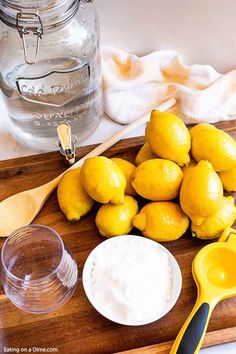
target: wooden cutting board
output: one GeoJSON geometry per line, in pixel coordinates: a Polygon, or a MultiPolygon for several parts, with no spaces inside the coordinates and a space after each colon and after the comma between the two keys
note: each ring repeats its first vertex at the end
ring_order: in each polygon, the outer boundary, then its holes
{"type": "MultiPolygon", "coordinates": [[[[204,246],[206,242],[194,239],[188,234],[174,242],[164,244],[175,256],[180,265],[183,278],[183,288],[179,299],[175,307],[162,319],[150,325],[138,327],[127,327],[115,324],[104,318],[93,309],[85,295],[81,280],[73,298],[64,307],[49,315],[32,315],[23,312],[10,303],[0,287],[0,353],[3,353],[3,347],[28,348],[38,347],[43,348],[58,348],[58,353],[73,354],[107,354],[126,351],[127,353],[134,354],[168,353],[172,341],[175,337],[192,308],[196,298],[196,288],[191,275],[191,264],[196,253],[204,246]]],[[[23,158],[0,162],[0,200],[20,191],[38,186],[52,179],[65,169],[59,153],[50,153],[36,156],[23,158]]],[[[68,223],[59,209],[57,202],[56,194],[54,192],[34,222],[47,225],[55,229],[61,236],[72,252],[79,265],[80,279],[85,260],[93,248],[103,241],[95,227],[94,220],[97,207],[79,222],[72,224],[68,223]]],[[[209,345],[236,340],[236,298],[222,302],[218,305],[210,321],[205,345],[209,345]]],[[[144,137],[139,137],[122,141],[105,153],[106,156],[124,158],[132,162],[140,147],[144,142],[144,137]]],[[[236,138],[236,121],[217,124],[220,128],[224,129],[236,138]]],[[[94,147],[82,147],[78,151],[78,156],[83,156],[94,147]]],[[[4,240],[0,239],[0,247],[4,240]]]]}

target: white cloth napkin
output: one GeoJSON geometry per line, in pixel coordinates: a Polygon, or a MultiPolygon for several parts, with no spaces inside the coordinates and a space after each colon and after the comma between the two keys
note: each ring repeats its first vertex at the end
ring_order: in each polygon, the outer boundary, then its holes
{"type": "Polygon", "coordinates": [[[195,65],[189,66],[184,64],[181,56],[177,53],[173,51],[157,51],[141,58],[118,49],[111,47],[102,47],[102,62],[105,108],[105,112],[114,120],[122,124],[126,124],[131,122],[157,107],[158,104],[171,97],[177,98],[177,105],[171,110],[181,117],[187,123],[208,122],[212,123],[218,121],[236,119],[236,69],[224,75],[217,72],[214,68],[209,65],[195,65]]]}

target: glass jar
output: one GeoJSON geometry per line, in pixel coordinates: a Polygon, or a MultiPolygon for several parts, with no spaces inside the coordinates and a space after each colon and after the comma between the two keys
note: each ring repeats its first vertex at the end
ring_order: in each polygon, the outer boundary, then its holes
{"type": "Polygon", "coordinates": [[[78,266],[64,243],[59,235],[52,229],[43,225],[30,225],[21,228],[12,233],[6,240],[2,248],[1,257],[1,263],[2,269],[1,274],[2,284],[6,294],[13,304],[25,311],[36,314],[45,314],[54,311],[64,305],[73,295],[78,283],[78,266]]]}
{"type": "Polygon", "coordinates": [[[102,85],[99,46],[99,25],[95,9],[91,1],[83,0],[1,0],[0,5],[0,85],[8,110],[13,134],[20,143],[35,150],[50,150],[56,148],[57,126],[63,122],[69,123],[73,134],[79,143],[90,135],[97,127],[101,119],[103,110],[102,99],[102,85]]]}

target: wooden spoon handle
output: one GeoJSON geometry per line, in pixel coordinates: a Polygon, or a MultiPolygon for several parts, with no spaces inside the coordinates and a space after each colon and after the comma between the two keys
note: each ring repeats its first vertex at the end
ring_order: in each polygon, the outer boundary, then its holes
{"type": "MultiPolygon", "coordinates": [[[[126,126],[116,133],[110,138],[103,143],[99,145],[94,149],[82,158],[76,163],[60,175],[50,182],[45,185],[45,187],[52,191],[58,184],[62,176],[68,171],[79,167],[83,165],[84,162],[87,158],[99,156],[100,155],[127,135],[128,134],[133,131],[145,124],[149,121],[150,117],[150,113],[149,113],[144,116],[138,119],[132,123],[126,126]]],[[[175,98],[171,98],[164,102],[159,106],[156,109],[160,111],[166,111],[173,107],[176,103],[176,99],[175,98]]]]}
{"type": "MultiPolygon", "coordinates": [[[[140,127],[148,122],[150,118],[150,113],[149,113],[139,118],[132,123],[126,126],[122,129],[116,133],[110,138],[103,143],[99,145],[67,170],[67,171],[73,169],[80,167],[88,157],[95,157],[100,155],[127,135],[140,127]]],[[[176,103],[176,99],[175,98],[171,98],[163,103],[155,109],[162,111],[166,111],[173,107],[176,103]]]]}

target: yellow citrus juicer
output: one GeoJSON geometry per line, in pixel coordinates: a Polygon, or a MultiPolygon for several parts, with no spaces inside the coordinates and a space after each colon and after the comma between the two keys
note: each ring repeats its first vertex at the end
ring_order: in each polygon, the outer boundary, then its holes
{"type": "Polygon", "coordinates": [[[236,296],[236,230],[231,229],[227,229],[222,235],[219,240],[202,248],[196,256],[193,262],[192,269],[193,277],[196,283],[198,291],[198,295],[196,303],[193,309],[178,335],[171,349],[170,354],[196,354],[199,352],[208,324],[211,315],[217,303],[225,299],[236,296]]]}

